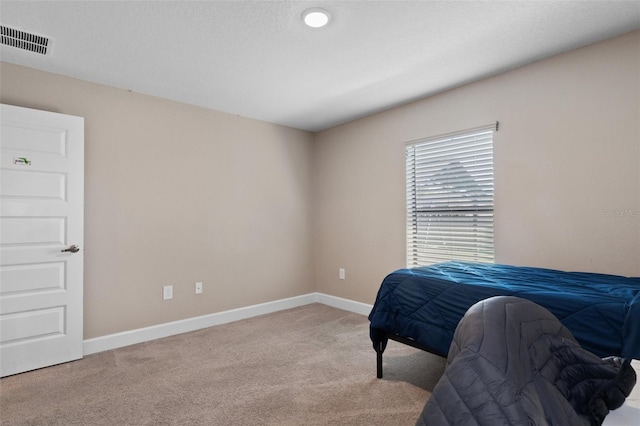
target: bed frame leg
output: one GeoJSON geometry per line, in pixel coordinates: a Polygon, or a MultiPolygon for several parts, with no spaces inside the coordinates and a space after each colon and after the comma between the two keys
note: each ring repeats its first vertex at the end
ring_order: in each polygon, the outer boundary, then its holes
{"type": "Polygon", "coordinates": [[[380,379],[383,377],[383,362],[382,358],[383,348],[383,343],[379,341],[378,348],[376,348],[377,370],[377,378],[380,379]]]}

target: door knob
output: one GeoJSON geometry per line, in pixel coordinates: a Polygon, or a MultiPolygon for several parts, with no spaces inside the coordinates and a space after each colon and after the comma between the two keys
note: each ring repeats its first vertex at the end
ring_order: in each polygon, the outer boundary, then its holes
{"type": "Polygon", "coordinates": [[[74,244],[69,247],[65,249],[61,250],[61,252],[68,252],[75,253],[79,251],[80,250],[78,246],[74,244]]]}

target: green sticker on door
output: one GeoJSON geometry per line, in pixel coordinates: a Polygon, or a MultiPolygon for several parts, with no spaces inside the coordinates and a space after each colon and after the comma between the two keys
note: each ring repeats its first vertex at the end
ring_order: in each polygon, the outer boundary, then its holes
{"type": "Polygon", "coordinates": [[[13,165],[31,165],[31,160],[30,160],[26,157],[14,157],[13,165]]]}

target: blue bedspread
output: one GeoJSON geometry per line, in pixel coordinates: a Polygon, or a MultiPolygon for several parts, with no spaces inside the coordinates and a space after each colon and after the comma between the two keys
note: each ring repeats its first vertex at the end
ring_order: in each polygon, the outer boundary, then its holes
{"type": "Polygon", "coordinates": [[[548,309],[568,328],[583,347],[601,357],[612,356],[640,359],[640,277],[633,278],[592,273],[568,272],[539,268],[460,262],[449,262],[426,267],[397,270],[384,279],[369,317],[371,336],[375,348],[380,341],[387,343],[382,333],[387,332],[412,339],[436,353],[446,357],[456,326],[467,310],[478,301],[494,296],[518,296],[532,301],[548,309]]]}

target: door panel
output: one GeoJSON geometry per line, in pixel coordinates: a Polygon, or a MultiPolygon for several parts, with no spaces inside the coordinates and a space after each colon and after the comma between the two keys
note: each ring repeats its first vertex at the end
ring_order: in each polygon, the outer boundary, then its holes
{"type": "Polygon", "coordinates": [[[66,200],[66,175],[61,173],[51,173],[29,172],[14,170],[3,170],[0,174],[0,180],[2,187],[0,191],[5,197],[24,198],[50,198],[60,200],[66,200]]]}
{"type": "Polygon", "coordinates": [[[0,291],[0,377],[77,359],[82,357],[83,307],[83,250],[84,154],[84,123],[83,118],[4,105],[0,105],[0,291]],[[82,249],[74,253],[61,251],[74,244],[82,249]]]}
{"type": "Polygon", "coordinates": [[[0,280],[2,283],[0,296],[8,296],[14,293],[29,291],[33,292],[38,291],[47,291],[63,289],[66,281],[65,276],[65,262],[56,262],[54,263],[46,263],[22,265],[6,265],[0,266],[0,280]]]}
{"type": "Polygon", "coordinates": [[[30,340],[36,340],[48,336],[64,336],[64,315],[65,307],[58,307],[48,308],[32,311],[13,314],[2,315],[0,318],[0,328],[4,331],[0,338],[0,343],[7,345],[13,343],[23,343],[30,340]]]}
{"type": "Polygon", "coordinates": [[[65,240],[66,231],[65,226],[65,218],[61,217],[51,218],[39,218],[29,217],[27,218],[0,218],[0,244],[3,248],[15,245],[39,245],[52,244],[63,245],[65,240]]]}

